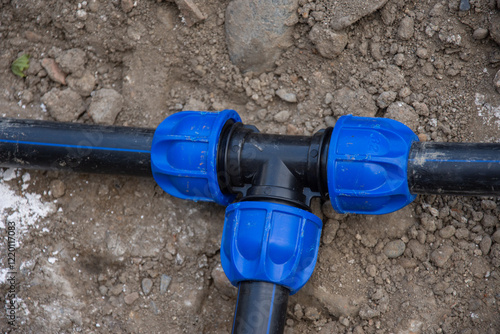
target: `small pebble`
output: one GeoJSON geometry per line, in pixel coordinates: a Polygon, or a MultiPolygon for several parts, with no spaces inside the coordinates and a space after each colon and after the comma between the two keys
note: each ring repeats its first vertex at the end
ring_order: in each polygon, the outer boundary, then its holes
{"type": "Polygon", "coordinates": [[[470,10],[471,6],[470,5],[469,0],[461,0],[460,3],[460,11],[466,11],[470,10]]]}
{"type": "Polygon", "coordinates": [[[164,274],[162,274],[160,280],[160,293],[163,294],[166,292],[172,280],[173,279],[169,276],[164,274]]]}
{"type": "Polygon", "coordinates": [[[483,28],[479,28],[475,30],[473,34],[473,38],[477,40],[481,40],[485,39],[488,35],[489,33],[488,29],[483,28]]]}
{"type": "Polygon", "coordinates": [[[410,17],[404,17],[401,21],[397,33],[399,38],[403,40],[408,40],[412,38],[414,33],[414,19],[410,17]]]}
{"type": "Polygon", "coordinates": [[[133,293],[126,295],[124,298],[125,303],[129,305],[133,304],[139,297],[139,296],[138,292],[133,292],[133,293]]]}
{"type": "Polygon", "coordinates": [[[145,295],[147,296],[151,291],[153,285],[153,281],[152,280],[148,278],[144,278],[142,281],[142,289],[145,295]]]}
{"type": "Polygon", "coordinates": [[[50,189],[53,197],[55,198],[59,198],[63,196],[65,194],[66,188],[65,184],[60,180],[56,179],[56,180],[51,181],[50,185],[50,189]]]}
{"type": "Polygon", "coordinates": [[[491,248],[492,242],[492,238],[491,240],[490,236],[486,235],[487,236],[484,236],[479,245],[481,250],[483,254],[487,255],[489,252],[491,248]]]}
{"type": "Polygon", "coordinates": [[[454,226],[450,225],[449,225],[440,230],[439,233],[440,236],[445,239],[448,239],[454,235],[456,230],[454,226]]]}
{"type": "Polygon", "coordinates": [[[499,229],[492,235],[491,240],[499,244],[500,244],[500,229],[499,229]]]}
{"type": "Polygon", "coordinates": [[[298,102],[297,101],[297,97],[296,94],[288,92],[284,89],[279,89],[276,91],[276,95],[277,95],[283,100],[287,102],[294,103],[298,102]]]}
{"type": "Polygon", "coordinates": [[[314,307],[306,307],[304,314],[304,317],[309,320],[314,321],[319,319],[320,318],[320,314],[316,308],[314,307]]]}
{"type": "Polygon", "coordinates": [[[454,251],[453,247],[446,245],[442,246],[431,253],[430,257],[433,263],[438,267],[443,267],[445,263],[449,260],[454,251]]]}
{"type": "Polygon", "coordinates": [[[404,253],[406,247],[405,243],[401,240],[394,240],[390,242],[384,247],[384,254],[389,258],[396,258],[400,256],[404,253]]]}
{"type": "Polygon", "coordinates": [[[493,80],[493,84],[495,87],[495,88],[500,95],[500,71],[498,71],[493,80]]]}
{"type": "Polygon", "coordinates": [[[290,115],[290,111],[286,110],[285,110],[278,112],[275,116],[274,114],[274,119],[276,122],[283,123],[287,121],[289,119],[290,115]]]}

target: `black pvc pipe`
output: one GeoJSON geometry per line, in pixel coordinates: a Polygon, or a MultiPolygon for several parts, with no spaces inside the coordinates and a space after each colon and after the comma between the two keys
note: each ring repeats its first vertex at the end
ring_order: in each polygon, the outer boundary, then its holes
{"type": "Polygon", "coordinates": [[[53,170],[67,170],[76,172],[93,173],[127,174],[141,176],[151,176],[150,150],[154,133],[154,129],[91,125],[75,123],[64,123],[30,120],[23,120],[0,118],[0,167],[8,167],[53,170]]]}
{"type": "Polygon", "coordinates": [[[416,194],[430,193],[435,194],[476,195],[500,195],[500,144],[494,143],[450,143],[414,142],[411,148],[408,163],[408,182],[411,193],[416,194]]]}
{"type": "Polygon", "coordinates": [[[285,324],[289,290],[282,286],[271,283],[265,282],[246,281],[240,283],[238,289],[238,295],[232,330],[233,334],[253,333],[266,334],[279,334],[283,333],[285,324]]]}

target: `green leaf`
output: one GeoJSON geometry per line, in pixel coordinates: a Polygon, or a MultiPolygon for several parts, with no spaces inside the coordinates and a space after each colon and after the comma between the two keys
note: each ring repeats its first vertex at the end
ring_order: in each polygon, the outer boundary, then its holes
{"type": "Polygon", "coordinates": [[[29,68],[29,61],[30,55],[28,54],[24,54],[18,58],[12,63],[11,68],[12,72],[16,75],[22,78],[26,76],[23,72],[29,68]]]}

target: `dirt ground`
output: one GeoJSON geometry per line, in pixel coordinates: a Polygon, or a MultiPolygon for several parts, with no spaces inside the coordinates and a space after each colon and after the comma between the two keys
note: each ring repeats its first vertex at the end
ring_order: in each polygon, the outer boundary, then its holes
{"type": "MultiPolygon", "coordinates": [[[[256,125],[263,132],[309,135],[334,123],[340,115],[347,114],[395,118],[408,124],[424,141],[500,142],[500,93],[496,91],[494,81],[500,61],[500,9],[495,1],[471,0],[469,10],[459,11],[459,1],[365,1],[299,0],[291,29],[291,41],[270,70],[257,74],[243,72],[231,62],[226,43],[225,26],[227,1],[192,0],[197,8],[182,6],[188,1],[118,0],[0,0],[0,117],[7,117],[109,124],[154,128],[169,115],[182,110],[237,110],[245,123],[256,125]],[[30,66],[24,78],[13,75],[10,64],[22,54],[30,54],[30,66]],[[368,9],[377,2],[377,11],[368,9]]],[[[69,173],[0,169],[0,302],[6,306],[0,317],[1,333],[230,333],[236,293],[221,271],[219,251],[225,208],[213,204],[188,202],[167,195],[151,179],[101,175],[78,175],[69,173]],[[14,286],[8,278],[8,226],[16,226],[16,278],[14,286]],[[11,302],[17,306],[15,324],[8,318],[11,302]],[[12,285],[17,298],[11,301],[12,285]]],[[[430,195],[420,196],[407,208],[385,216],[341,215],[333,212],[330,203],[314,202],[313,211],[325,221],[316,271],[306,286],[289,300],[285,333],[489,333],[500,333],[500,211],[498,198],[472,198],[430,195]]]]}

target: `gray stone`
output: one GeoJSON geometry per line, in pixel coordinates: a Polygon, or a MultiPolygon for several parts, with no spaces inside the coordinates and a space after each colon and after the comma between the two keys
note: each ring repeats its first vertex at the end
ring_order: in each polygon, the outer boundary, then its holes
{"type": "Polygon", "coordinates": [[[484,214],[484,216],[482,220],[482,223],[483,227],[487,228],[490,227],[494,227],[497,223],[498,225],[498,218],[495,216],[488,214],[484,214]]]}
{"type": "Polygon", "coordinates": [[[479,278],[483,278],[490,270],[490,268],[487,260],[483,257],[474,257],[471,262],[471,266],[470,268],[471,272],[475,277],[479,278]]]}
{"type": "Polygon", "coordinates": [[[338,1],[333,1],[329,3],[330,9],[329,16],[331,16],[330,25],[333,30],[341,30],[353,24],[362,18],[376,11],[384,6],[388,0],[357,1],[349,0],[340,0],[338,1]]]}
{"type": "Polygon", "coordinates": [[[141,284],[144,295],[146,295],[147,296],[151,291],[153,285],[153,281],[152,280],[148,278],[144,278],[141,284]]]}
{"type": "Polygon", "coordinates": [[[125,303],[129,305],[133,304],[139,297],[139,296],[138,292],[133,292],[133,293],[126,295],[124,298],[125,303]]]}
{"type": "Polygon", "coordinates": [[[397,96],[397,93],[393,91],[388,91],[381,93],[377,99],[377,106],[382,109],[383,109],[387,108],[390,104],[394,102],[397,96]]]}
{"type": "Polygon", "coordinates": [[[227,6],[225,18],[225,25],[227,45],[231,61],[244,72],[250,71],[260,73],[274,69],[276,61],[284,50],[293,44],[292,38],[293,26],[298,20],[297,12],[298,0],[286,0],[275,2],[264,0],[232,0],[227,6]]]}
{"type": "Polygon", "coordinates": [[[121,6],[122,10],[126,13],[128,13],[133,9],[134,5],[134,4],[133,0],[121,0],[121,6]]]}
{"type": "Polygon", "coordinates": [[[276,91],[276,95],[277,95],[283,100],[287,102],[294,103],[298,102],[297,101],[297,97],[296,94],[292,93],[289,92],[284,89],[279,89],[276,91]]]}
{"type": "Polygon", "coordinates": [[[500,93],[500,69],[496,74],[494,78],[494,82],[493,80],[494,86],[495,88],[498,93],[500,93]]]}
{"type": "Polygon", "coordinates": [[[317,309],[318,308],[312,307],[306,307],[304,311],[304,317],[309,320],[312,321],[314,321],[319,320],[320,316],[320,314],[317,309]]]}
{"type": "Polygon", "coordinates": [[[84,51],[80,49],[74,48],[76,49],[71,49],[64,52],[56,58],[56,61],[64,72],[72,74],[76,77],[80,77],[83,74],[86,61],[86,56],[84,51]]]}
{"type": "Polygon", "coordinates": [[[457,229],[455,233],[455,237],[458,239],[464,239],[464,240],[468,238],[470,233],[468,229],[464,227],[462,228],[457,229]]]}
{"type": "Polygon", "coordinates": [[[485,39],[488,35],[489,33],[488,29],[482,28],[477,28],[473,33],[473,38],[477,40],[481,40],[485,39]]]}
{"type": "Polygon", "coordinates": [[[111,125],[114,123],[118,114],[122,110],[123,104],[123,97],[119,93],[112,89],[102,89],[95,92],[92,97],[92,101],[89,107],[88,112],[91,117],[95,123],[111,125]]]}
{"type": "Polygon", "coordinates": [[[232,285],[226,276],[220,263],[214,267],[211,273],[211,276],[214,282],[216,289],[224,296],[231,298],[236,298],[238,292],[237,288],[232,285]]]}
{"type": "Polygon", "coordinates": [[[367,306],[365,306],[361,308],[359,312],[359,315],[361,319],[366,320],[374,318],[380,316],[380,311],[376,310],[373,309],[367,306]]]}
{"type": "Polygon", "coordinates": [[[427,254],[425,246],[418,241],[413,239],[411,240],[410,240],[408,244],[408,248],[411,250],[413,257],[423,262],[427,260],[427,254]]]}
{"type": "Polygon", "coordinates": [[[336,32],[326,27],[322,23],[317,23],[311,30],[309,34],[310,39],[316,47],[319,53],[324,57],[328,59],[332,59],[336,57],[342,53],[346,46],[348,41],[347,34],[343,32],[336,32]]]}
{"type": "Polygon", "coordinates": [[[107,294],[108,290],[108,288],[106,286],[102,285],[99,288],[99,293],[100,291],[101,295],[105,296],[107,294]]]}
{"type": "Polygon", "coordinates": [[[404,40],[408,40],[412,38],[414,33],[414,19],[410,17],[405,17],[401,20],[397,33],[398,37],[404,40]]]}
{"type": "Polygon", "coordinates": [[[204,15],[195,3],[191,0],[175,0],[176,3],[181,13],[183,20],[189,28],[190,27],[206,19],[206,15],[204,15]]]}
{"type": "Polygon", "coordinates": [[[51,181],[50,186],[51,193],[54,198],[59,198],[63,196],[64,196],[66,189],[66,185],[60,180],[56,179],[56,180],[51,181]]]}
{"type": "Polygon", "coordinates": [[[430,258],[434,264],[438,267],[443,267],[445,264],[449,259],[453,253],[454,251],[453,247],[452,247],[448,245],[443,245],[431,253],[430,258]]]}
{"type": "Polygon", "coordinates": [[[403,102],[398,101],[393,103],[389,106],[385,115],[386,118],[390,118],[401,122],[409,127],[415,131],[419,124],[419,117],[417,113],[414,108],[407,104],[403,102]]]}
{"type": "Polygon", "coordinates": [[[389,258],[396,258],[400,256],[404,253],[406,247],[405,243],[401,240],[393,240],[386,244],[384,248],[384,254],[389,258]]]}
{"type": "Polygon", "coordinates": [[[500,229],[498,229],[492,236],[491,238],[492,240],[493,241],[499,244],[500,244],[500,229]]]}
{"type": "Polygon", "coordinates": [[[323,243],[327,245],[331,243],[335,238],[338,230],[340,226],[340,224],[337,220],[329,219],[328,220],[324,225],[323,230],[323,234],[322,239],[323,243]]]}
{"type": "Polygon", "coordinates": [[[479,244],[480,249],[484,255],[487,255],[489,252],[491,248],[492,243],[492,239],[487,235],[485,235],[479,244]]]}
{"type": "Polygon", "coordinates": [[[173,279],[169,276],[164,274],[162,274],[160,280],[160,293],[162,294],[166,293],[170,284],[172,280],[173,279]]]}
{"type": "Polygon", "coordinates": [[[79,78],[75,77],[72,75],[66,78],[68,85],[71,89],[80,94],[81,96],[86,97],[90,95],[94,88],[96,84],[96,80],[93,74],[89,71],[85,71],[83,75],[79,78]]]}
{"type": "Polygon", "coordinates": [[[442,238],[447,239],[451,238],[455,233],[456,230],[454,226],[450,225],[443,228],[439,231],[439,234],[442,238]]]}
{"type": "Polygon", "coordinates": [[[327,127],[334,127],[336,123],[336,121],[334,117],[330,116],[326,116],[324,119],[325,123],[327,127]]]}
{"type": "Polygon", "coordinates": [[[347,87],[343,87],[333,93],[333,100],[331,104],[331,107],[335,116],[340,116],[350,114],[357,116],[374,117],[378,109],[370,94],[363,88],[353,90],[347,87]]]}
{"type": "Polygon", "coordinates": [[[82,99],[79,94],[70,89],[61,90],[54,88],[42,96],[42,101],[47,107],[48,111],[52,117],[61,122],[68,122],[76,120],[85,110],[85,107],[82,99]]]}
{"type": "Polygon", "coordinates": [[[276,122],[283,123],[287,121],[289,119],[290,115],[290,111],[286,110],[283,110],[274,115],[274,119],[276,122]]]}
{"type": "Polygon", "coordinates": [[[495,201],[489,200],[482,200],[481,203],[481,207],[485,210],[495,210],[497,207],[497,205],[495,201]]]}
{"type": "Polygon", "coordinates": [[[377,275],[378,271],[376,266],[372,264],[371,264],[367,266],[366,270],[365,270],[367,274],[371,277],[375,277],[377,275]]]}

